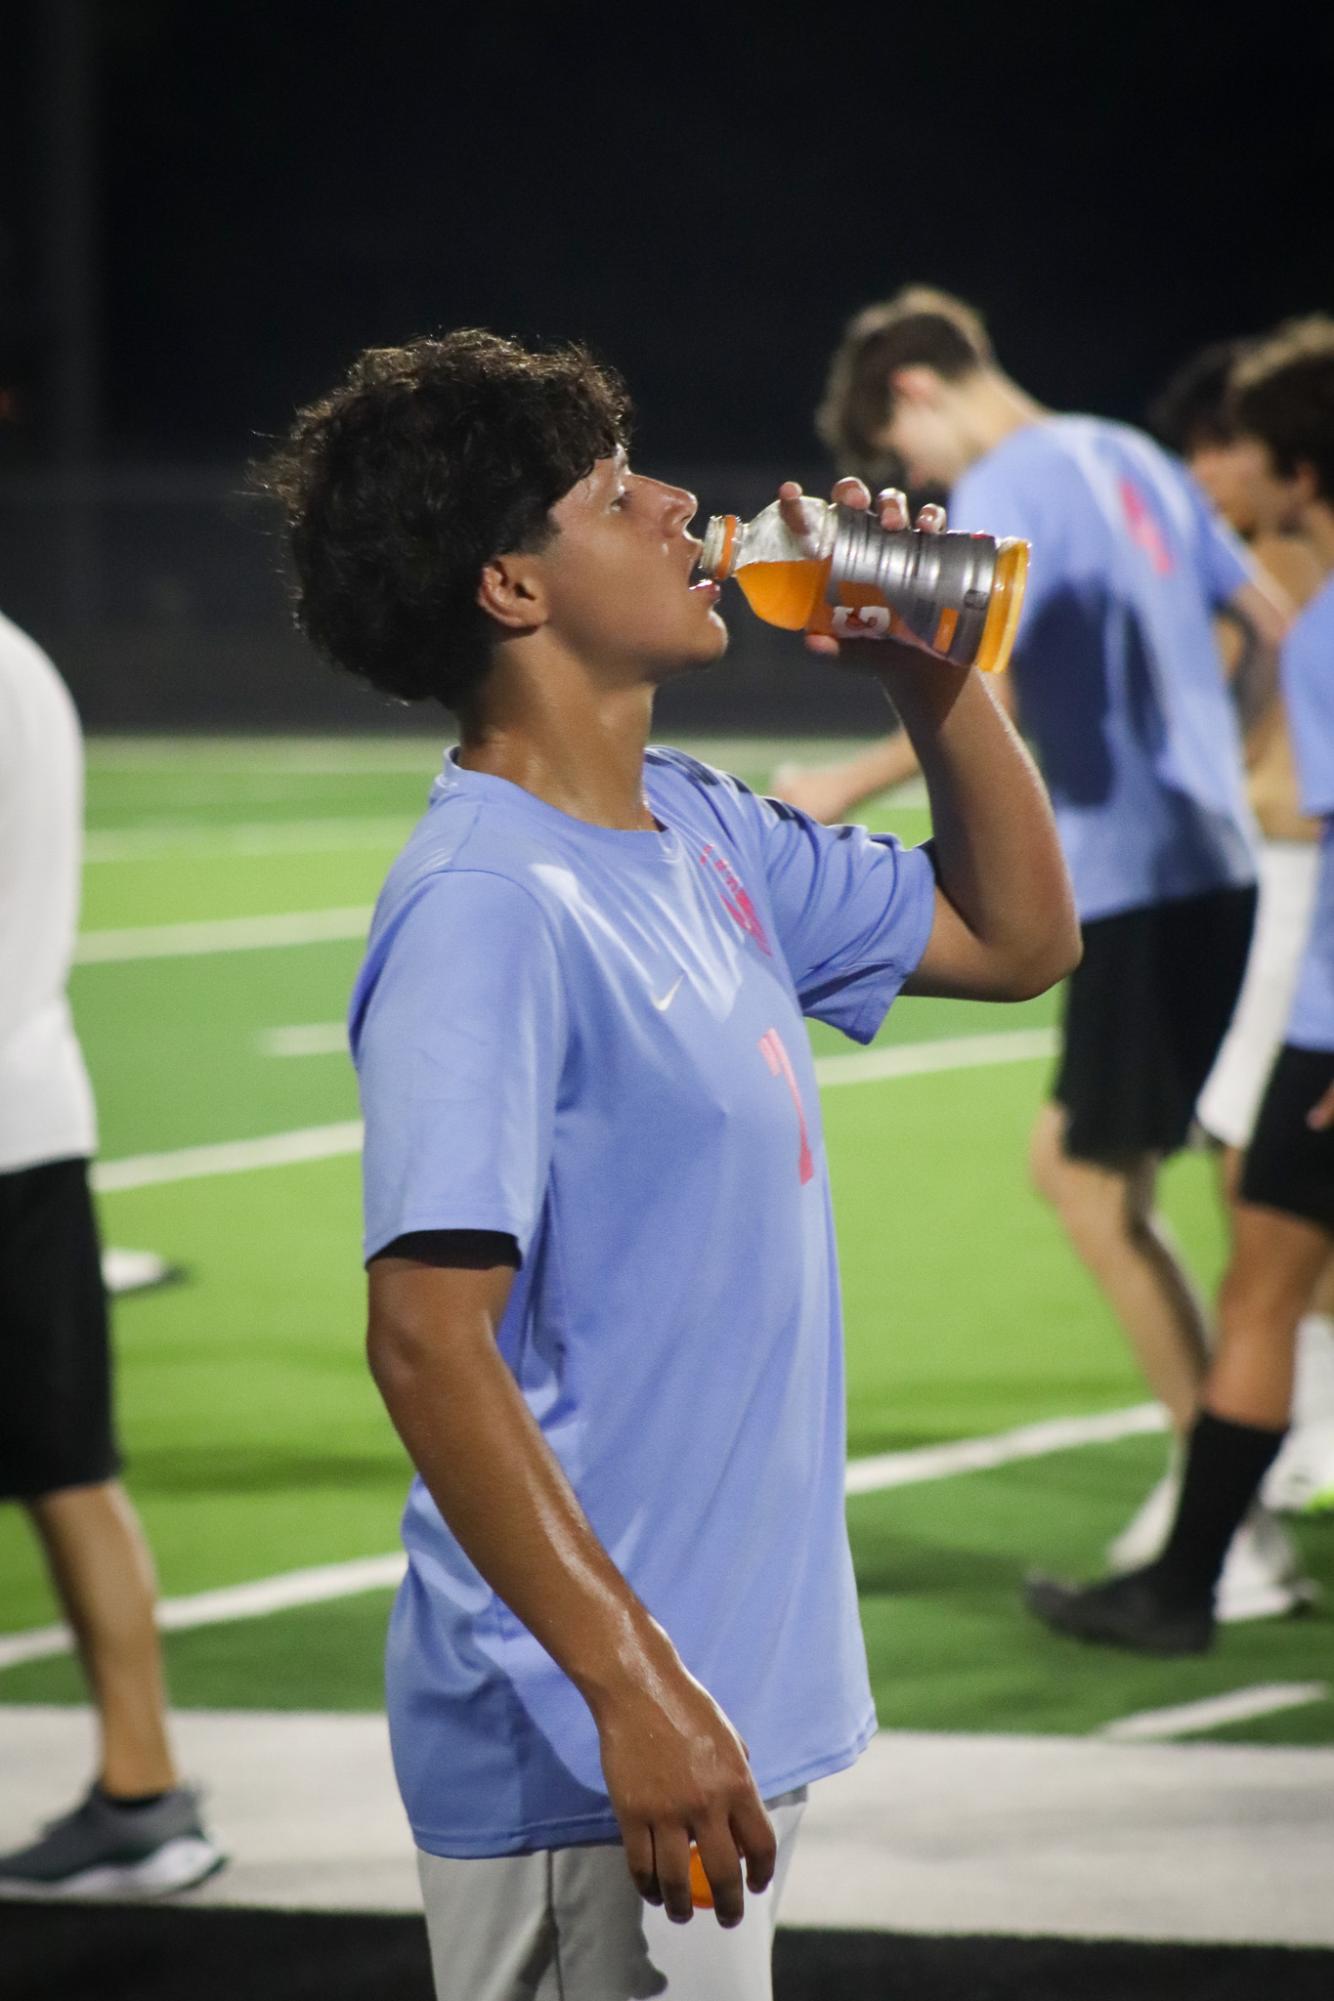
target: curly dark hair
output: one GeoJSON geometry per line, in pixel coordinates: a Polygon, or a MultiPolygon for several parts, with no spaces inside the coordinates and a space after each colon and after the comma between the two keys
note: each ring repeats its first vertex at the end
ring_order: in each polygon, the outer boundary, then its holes
{"type": "Polygon", "coordinates": [[[1291,478],[1305,462],[1313,468],[1322,501],[1334,506],[1334,317],[1315,315],[1287,322],[1255,345],[1234,372],[1230,410],[1239,429],[1267,444],[1279,475],[1291,478]]]}
{"type": "Polygon", "coordinates": [[[874,481],[895,471],[877,440],[893,414],[892,372],[904,366],[929,365],[945,380],[962,380],[993,361],[991,345],[981,316],[963,301],[927,285],[908,285],[890,300],[864,307],[848,324],[830,364],[825,390],[816,418],[816,431],[840,467],[874,481]]]}
{"type": "Polygon", "coordinates": [[[577,343],[538,352],[482,329],[467,329],[364,352],[332,393],[299,411],[288,437],[254,470],[255,483],[285,506],[295,577],[297,622],[318,650],[334,663],[404,701],[434,699],[451,709],[466,707],[490,666],[497,629],[476,601],[480,570],[497,553],[541,549],[557,531],[549,512],[557,501],[627,439],[631,406],[622,380],[577,343]]]}

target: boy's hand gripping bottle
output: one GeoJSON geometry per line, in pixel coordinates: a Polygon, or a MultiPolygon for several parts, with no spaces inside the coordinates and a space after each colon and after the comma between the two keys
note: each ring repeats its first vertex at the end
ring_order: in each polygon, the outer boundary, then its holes
{"type": "Polygon", "coordinates": [[[800,536],[788,524],[777,500],[746,524],[732,514],[710,518],[700,560],[700,571],[720,582],[734,576],[754,610],[765,621],[789,630],[831,635],[836,639],[899,639],[958,665],[1000,672],[1008,662],[1022,606],[1029,554],[1028,542],[979,534],[884,529],[873,512],[804,496],[798,501],[806,531],[800,536]]]}

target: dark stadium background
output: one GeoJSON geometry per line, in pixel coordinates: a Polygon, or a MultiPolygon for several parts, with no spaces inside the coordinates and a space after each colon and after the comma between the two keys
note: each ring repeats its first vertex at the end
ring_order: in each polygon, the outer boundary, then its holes
{"type": "MultiPolygon", "coordinates": [[[[828,476],[810,424],[828,352],[850,310],[910,278],[932,278],[985,306],[1004,363],[1044,400],[1132,419],[1180,358],[1201,342],[1331,302],[1330,10],[1325,6],[953,5],[808,8],[780,28],[772,8],[442,6],[430,0],[331,5],[312,0],[8,0],[0,65],[0,372],[8,386],[0,437],[0,603],[56,653],[91,727],[422,727],[309,666],[289,634],[262,517],[240,497],[247,454],[364,345],[462,323],[589,340],[627,374],[639,406],[638,461],[690,481],[707,507],[760,505],[779,475],[828,476]]],[[[685,727],[873,728],[879,707],[861,683],[816,674],[739,609],[729,667],[673,695],[666,721],[685,727]]]]}

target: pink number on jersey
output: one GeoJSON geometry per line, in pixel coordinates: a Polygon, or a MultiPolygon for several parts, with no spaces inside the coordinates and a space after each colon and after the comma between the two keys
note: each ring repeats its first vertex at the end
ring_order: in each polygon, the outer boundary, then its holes
{"type": "Polygon", "coordinates": [[[771,1027],[759,1040],[759,1045],[772,1074],[785,1079],[796,1110],[799,1128],[799,1179],[802,1184],[808,1183],[814,1176],[814,1166],[803,1103],[790,1059],[778,1031],[771,1027]]]}

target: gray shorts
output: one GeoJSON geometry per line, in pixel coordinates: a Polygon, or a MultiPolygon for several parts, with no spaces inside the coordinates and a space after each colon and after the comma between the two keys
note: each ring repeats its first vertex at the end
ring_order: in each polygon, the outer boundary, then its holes
{"type": "Polygon", "coordinates": [[[437,2001],[647,2001],[647,1997],[668,1997],[668,2001],[772,2001],[771,1956],[778,1906],[806,1798],[805,1787],[766,1803],[778,1837],[778,1856],[773,1883],[761,1897],[747,1897],[746,1914],[735,1930],[723,1930],[710,1911],[698,1910],[687,1925],[672,1925],[661,1909],[646,1905],[631,1882],[621,1844],[561,1849],[499,1858],[453,1859],[417,1852],[437,2001]]]}

